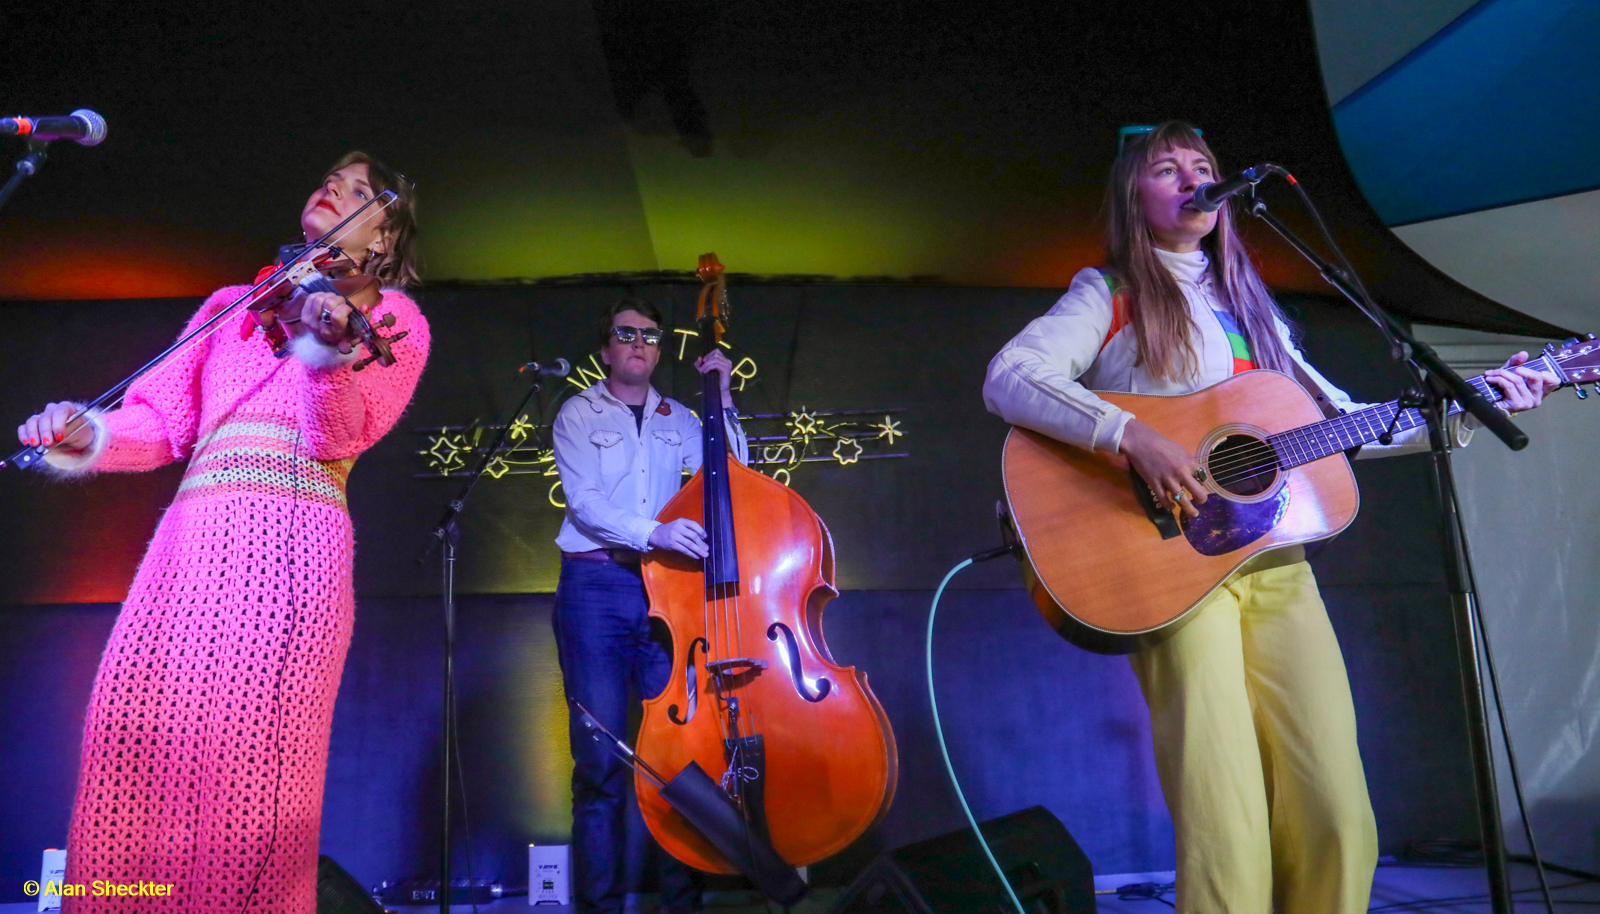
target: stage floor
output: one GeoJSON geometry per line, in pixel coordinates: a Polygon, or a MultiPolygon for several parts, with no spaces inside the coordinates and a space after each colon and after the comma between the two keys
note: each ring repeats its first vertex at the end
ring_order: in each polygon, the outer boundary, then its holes
{"type": "MultiPolygon", "coordinates": [[[[1483,869],[1382,865],[1376,873],[1370,912],[1429,912],[1433,914],[1486,914],[1491,909],[1484,895],[1487,883],[1483,869]]],[[[1590,910],[1600,902],[1600,884],[1551,873],[1550,880],[1558,911],[1590,910]]],[[[764,907],[746,893],[714,893],[707,898],[707,910],[713,914],[775,914],[780,908],[764,907]]],[[[1517,910],[1531,912],[1543,909],[1536,878],[1530,866],[1512,865],[1517,910]]],[[[1098,896],[1098,910],[1104,914],[1152,914],[1168,906],[1150,899],[1122,900],[1110,895],[1098,896]]],[[[819,889],[793,910],[791,914],[826,914],[842,890],[819,889]]],[[[477,907],[480,912],[507,914],[528,908],[526,897],[513,897],[477,907]]],[[[652,896],[641,896],[636,906],[630,902],[628,914],[652,914],[656,909],[652,896]]],[[[33,914],[36,904],[0,904],[0,914],[33,914]]],[[[1114,888],[1121,876],[1096,877],[1099,889],[1114,888]]],[[[395,909],[404,914],[423,914],[437,907],[412,906],[395,909]]],[[[1131,878],[1143,880],[1164,875],[1169,883],[1171,874],[1137,874],[1131,878]]],[[[471,906],[453,906],[452,914],[471,914],[471,906]]],[[[572,910],[543,907],[541,912],[572,910]]],[[[1172,896],[1168,893],[1163,899],[1170,903],[1172,896]]]]}

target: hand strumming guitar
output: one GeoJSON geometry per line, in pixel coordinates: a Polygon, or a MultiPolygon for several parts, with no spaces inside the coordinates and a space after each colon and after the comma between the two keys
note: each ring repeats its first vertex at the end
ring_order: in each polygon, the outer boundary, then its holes
{"type": "Polygon", "coordinates": [[[1134,417],[1124,426],[1120,449],[1160,502],[1180,508],[1189,518],[1199,516],[1195,505],[1207,501],[1207,492],[1199,477],[1200,465],[1188,451],[1150,426],[1134,417]]]}

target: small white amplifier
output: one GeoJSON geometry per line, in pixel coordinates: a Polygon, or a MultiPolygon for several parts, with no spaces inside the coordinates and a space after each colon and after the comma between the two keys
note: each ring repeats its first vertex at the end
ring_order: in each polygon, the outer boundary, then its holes
{"type": "Polygon", "coordinates": [[[59,911],[62,906],[60,887],[64,881],[66,856],[66,849],[47,849],[43,851],[38,906],[38,912],[59,911]]]}
{"type": "Polygon", "coordinates": [[[529,844],[529,882],[528,899],[530,905],[569,907],[571,903],[569,874],[570,870],[570,849],[568,845],[537,845],[529,844]]]}

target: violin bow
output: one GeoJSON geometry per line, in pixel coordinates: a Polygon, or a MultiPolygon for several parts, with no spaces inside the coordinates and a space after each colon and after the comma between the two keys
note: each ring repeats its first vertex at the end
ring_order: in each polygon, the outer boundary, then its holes
{"type": "MultiPolygon", "coordinates": [[[[337,245],[348,233],[370,221],[399,198],[394,190],[385,190],[374,197],[315,241],[309,244],[296,256],[253,285],[238,298],[131,374],[79,409],[68,420],[69,424],[78,421],[93,411],[102,408],[117,408],[132,384],[176,355],[201,342],[220,329],[223,320],[254,299],[259,292],[276,284],[289,270],[310,257],[320,248],[337,245]]],[[[25,446],[0,462],[0,469],[10,466],[28,469],[54,448],[54,443],[33,446],[25,446]]]]}

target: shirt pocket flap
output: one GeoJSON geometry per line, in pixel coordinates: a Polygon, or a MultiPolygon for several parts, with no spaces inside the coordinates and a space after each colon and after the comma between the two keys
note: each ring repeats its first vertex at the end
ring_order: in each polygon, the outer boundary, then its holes
{"type": "Polygon", "coordinates": [[[601,448],[609,448],[613,447],[621,441],[623,437],[621,433],[610,430],[597,430],[590,434],[589,439],[592,443],[601,448]]]}
{"type": "Polygon", "coordinates": [[[668,446],[676,447],[682,444],[683,438],[682,433],[676,430],[654,430],[652,433],[655,438],[662,443],[668,446]]]}

